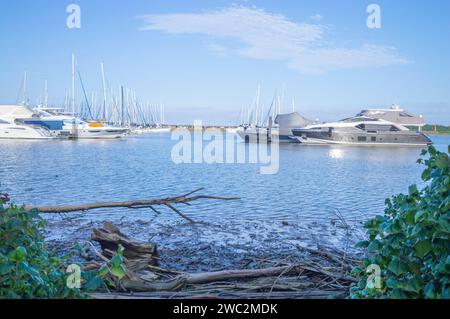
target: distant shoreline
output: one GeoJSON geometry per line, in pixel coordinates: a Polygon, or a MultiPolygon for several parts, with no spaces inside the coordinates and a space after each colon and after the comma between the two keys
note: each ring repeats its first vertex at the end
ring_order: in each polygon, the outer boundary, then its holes
{"type": "Polygon", "coordinates": [[[450,135],[450,132],[443,132],[427,131],[422,131],[422,133],[429,135],[450,135]]]}

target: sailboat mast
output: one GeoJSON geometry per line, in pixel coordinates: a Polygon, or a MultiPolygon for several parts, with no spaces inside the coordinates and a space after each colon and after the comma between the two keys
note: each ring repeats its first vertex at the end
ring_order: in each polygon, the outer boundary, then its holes
{"type": "Polygon", "coordinates": [[[48,105],[48,82],[49,81],[45,80],[44,85],[44,105],[47,109],[48,105]]]}
{"type": "Polygon", "coordinates": [[[256,102],[256,110],[255,114],[256,118],[255,121],[255,125],[258,126],[258,114],[259,110],[260,96],[260,85],[258,85],[258,88],[256,102]]]}
{"type": "Polygon", "coordinates": [[[26,94],[27,88],[27,71],[24,71],[23,93],[23,97],[22,102],[23,100],[22,104],[25,105],[27,104],[27,97],[26,99],[27,92],[26,94]]]}
{"type": "Polygon", "coordinates": [[[75,116],[75,56],[76,55],[72,54],[72,116],[75,116]]]}
{"type": "Polygon", "coordinates": [[[160,109],[160,113],[159,115],[160,123],[158,124],[162,125],[163,123],[163,110],[162,103],[160,100],[160,106],[159,104],[160,109]]]}
{"type": "Polygon", "coordinates": [[[106,119],[106,101],[107,97],[106,90],[106,83],[105,78],[104,65],[102,62],[101,64],[102,77],[103,89],[103,100],[102,115],[103,119],[106,119]]]}
{"type": "Polygon", "coordinates": [[[124,88],[125,87],[121,86],[121,116],[120,125],[123,126],[124,124],[124,88]]]}

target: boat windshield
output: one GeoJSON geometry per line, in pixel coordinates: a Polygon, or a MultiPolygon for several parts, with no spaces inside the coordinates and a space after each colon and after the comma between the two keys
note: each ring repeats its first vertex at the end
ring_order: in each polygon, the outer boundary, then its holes
{"type": "Polygon", "coordinates": [[[82,125],[87,123],[79,119],[66,119],[62,121],[65,123],[63,124],[71,124],[82,125]]]}
{"type": "Polygon", "coordinates": [[[361,122],[376,122],[380,120],[372,118],[364,117],[351,117],[353,118],[349,118],[339,121],[342,122],[348,123],[361,122]]]}

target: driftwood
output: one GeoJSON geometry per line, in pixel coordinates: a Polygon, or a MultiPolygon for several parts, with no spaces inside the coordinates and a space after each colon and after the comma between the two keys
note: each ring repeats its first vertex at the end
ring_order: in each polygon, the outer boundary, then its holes
{"type": "Polygon", "coordinates": [[[119,202],[106,202],[64,206],[25,206],[25,209],[30,210],[36,210],[42,213],[61,213],[84,212],[86,211],[104,208],[123,208],[138,209],[149,208],[159,214],[159,212],[152,206],[166,206],[177,214],[191,223],[195,223],[196,222],[184,214],[173,206],[175,204],[188,204],[201,199],[218,200],[230,201],[235,200],[241,200],[237,197],[225,197],[201,195],[190,196],[204,189],[198,189],[181,196],[150,200],[142,200],[119,202]]]}
{"type": "Polygon", "coordinates": [[[131,239],[125,235],[116,227],[108,222],[100,229],[94,229],[92,239],[100,243],[103,252],[95,254],[104,261],[113,256],[119,244],[124,247],[124,265],[128,274],[118,282],[119,291],[112,292],[107,294],[92,294],[93,298],[105,299],[156,298],[273,298],[344,298],[348,295],[349,287],[357,281],[351,275],[349,270],[359,262],[356,258],[352,258],[341,252],[322,248],[318,250],[298,246],[298,248],[307,252],[310,258],[306,257],[299,260],[295,258],[285,262],[276,261],[271,268],[266,263],[257,269],[226,270],[213,272],[189,273],[164,269],[154,265],[158,260],[156,245],[131,239]]]}
{"type": "Polygon", "coordinates": [[[248,279],[260,277],[273,276],[278,276],[283,273],[286,274],[296,272],[295,266],[286,266],[282,267],[276,267],[264,269],[233,270],[229,270],[216,272],[212,272],[192,274],[187,274],[187,284],[202,284],[214,282],[218,282],[232,280],[244,279],[248,279]]]}
{"type": "Polygon", "coordinates": [[[102,249],[102,255],[107,258],[112,258],[120,245],[125,249],[123,255],[126,261],[127,268],[134,270],[146,268],[149,265],[156,265],[158,256],[156,244],[139,241],[131,239],[122,233],[117,227],[107,221],[103,226],[103,228],[97,229],[93,229],[93,233],[91,239],[99,243],[102,249]]]}

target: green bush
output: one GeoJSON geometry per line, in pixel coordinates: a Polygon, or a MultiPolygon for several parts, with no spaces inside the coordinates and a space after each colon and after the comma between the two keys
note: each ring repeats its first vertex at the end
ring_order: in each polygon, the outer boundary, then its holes
{"type": "Polygon", "coordinates": [[[71,265],[72,272],[68,272],[68,256],[59,257],[54,253],[49,251],[42,234],[47,224],[39,215],[38,211],[27,211],[22,207],[12,205],[4,206],[9,200],[8,194],[0,194],[0,299],[51,299],[74,298],[86,298],[85,292],[104,291],[111,287],[116,288],[118,283],[126,274],[123,257],[124,248],[120,246],[115,256],[108,262],[100,266],[97,271],[82,271],[80,265],[71,265]],[[74,271],[79,271],[81,288],[79,289],[69,284],[73,282],[74,271]]]}
{"type": "Polygon", "coordinates": [[[447,153],[439,152],[431,145],[428,150],[422,152],[422,157],[428,156],[417,161],[426,166],[421,177],[426,184],[420,191],[416,185],[409,187],[409,193],[395,196],[391,199],[386,200],[385,214],[369,220],[364,226],[367,230],[368,240],[360,243],[356,246],[366,249],[369,257],[364,260],[364,267],[354,268],[354,273],[359,279],[359,283],[351,289],[351,298],[392,298],[396,299],[413,298],[450,299],[450,198],[449,194],[450,184],[450,145],[447,153]],[[366,268],[380,270],[381,285],[377,287],[366,283],[373,283],[373,274],[368,273],[366,268]]]}
{"type": "Polygon", "coordinates": [[[28,211],[13,205],[5,207],[4,203],[10,199],[4,193],[0,198],[0,298],[78,298],[83,296],[79,290],[67,288],[66,281],[68,277],[63,260],[48,250],[42,232],[46,224],[35,211],[28,211]]]}

